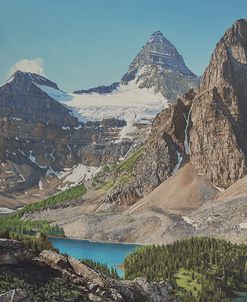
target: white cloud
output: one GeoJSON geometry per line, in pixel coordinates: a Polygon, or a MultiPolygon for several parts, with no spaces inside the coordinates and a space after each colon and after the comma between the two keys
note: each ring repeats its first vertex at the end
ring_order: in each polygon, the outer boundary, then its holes
{"type": "Polygon", "coordinates": [[[15,63],[16,64],[12,66],[9,71],[9,76],[11,76],[14,72],[18,70],[26,72],[30,72],[35,73],[40,75],[44,75],[44,69],[43,64],[44,64],[42,59],[40,58],[37,58],[33,59],[23,59],[15,63]]]}

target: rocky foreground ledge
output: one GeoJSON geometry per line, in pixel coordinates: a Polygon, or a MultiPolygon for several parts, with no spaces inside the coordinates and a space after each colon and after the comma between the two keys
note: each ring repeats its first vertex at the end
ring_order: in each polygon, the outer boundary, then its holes
{"type": "MultiPolygon", "coordinates": [[[[68,293],[72,289],[80,293],[80,298],[75,300],[67,300],[64,295],[60,297],[58,292],[54,292],[54,297],[51,301],[79,301],[86,302],[90,301],[99,302],[115,301],[124,302],[153,302],[172,301],[170,296],[171,288],[167,283],[157,283],[149,282],[144,278],[138,278],[133,281],[123,281],[115,280],[83,264],[79,261],[71,257],[66,257],[50,250],[43,250],[38,257],[34,257],[32,253],[19,242],[14,240],[0,239],[0,271],[8,272],[25,278],[38,286],[38,282],[49,284],[55,280],[59,280],[60,287],[66,284],[68,293]]],[[[38,293],[38,300],[34,292],[30,293],[24,288],[14,288],[14,284],[9,284],[9,290],[2,293],[0,291],[0,302],[22,302],[41,301],[49,301],[48,297],[41,297],[42,294],[38,293]]],[[[52,286],[48,285],[48,289],[52,290],[52,286]]]]}

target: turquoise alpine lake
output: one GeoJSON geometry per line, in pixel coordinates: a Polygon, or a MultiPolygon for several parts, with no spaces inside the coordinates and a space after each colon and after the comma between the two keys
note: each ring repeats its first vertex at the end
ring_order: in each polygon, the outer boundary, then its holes
{"type": "Polygon", "coordinates": [[[81,240],[65,238],[58,238],[50,237],[49,239],[53,246],[58,249],[60,253],[65,253],[77,259],[90,259],[97,262],[100,262],[107,265],[109,268],[113,267],[117,269],[118,274],[122,277],[124,276],[124,272],[120,269],[119,269],[118,265],[122,264],[126,256],[132,252],[141,245],[133,244],[107,243],[97,242],[93,242],[86,240],[81,240]]]}
{"type": "Polygon", "coordinates": [[[247,292],[239,292],[235,294],[237,294],[237,298],[236,296],[233,300],[233,302],[247,302],[247,292]]]}

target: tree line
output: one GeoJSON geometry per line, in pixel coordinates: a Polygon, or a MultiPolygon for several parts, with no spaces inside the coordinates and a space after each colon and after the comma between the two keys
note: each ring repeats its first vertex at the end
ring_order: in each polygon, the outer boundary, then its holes
{"type": "Polygon", "coordinates": [[[125,274],[125,279],[133,279],[137,277],[146,276],[149,281],[167,281],[174,286],[176,295],[178,295],[180,300],[184,302],[191,301],[205,302],[207,301],[222,302],[231,301],[230,296],[231,291],[238,288],[243,284],[247,284],[247,245],[242,244],[240,245],[233,244],[228,241],[205,237],[190,238],[167,245],[153,245],[142,247],[135,251],[126,258],[124,262],[125,274]],[[200,290],[194,289],[192,291],[190,285],[193,281],[196,285],[200,284],[200,290]],[[185,275],[180,276],[180,282],[178,282],[178,274],[181,270],[185,271],[185,275]],[[178,283],[185,285],[179,288],[178,283]],[[190,280],[188,282],[188,275],[190,280]]]}
{"type": "Polygon", "coordinates": [[[12,214],[4,215],[0,216],[0,238],[9,238],[16,239],[24,243],[29,247],[34,246],[33,250],[41,250],[52,246],[49,241],[45,239],[44,235],[53,236],[64,236],[64,229],[56,225],[52,225],[49,221],[45,220],[36,220],[24,219],[24,215],[30,213],[37,211],[43,210],[74,199],[79,197],[85,194],[87,190],[83,183],[82,185],[75,187],[69,189],[63,192],[61,192],[46,199],[38,202],[24,206],[23,208],[12,214]]]}

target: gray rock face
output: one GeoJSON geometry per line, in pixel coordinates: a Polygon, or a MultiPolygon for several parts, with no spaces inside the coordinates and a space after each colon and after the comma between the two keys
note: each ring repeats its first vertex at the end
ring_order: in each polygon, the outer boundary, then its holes
{"type": "Polygon", "coordinates": [[[85,90],[79,90],[73,92],[76,94],[87,94],[94,93],[105,94],[110,93],[117,89],[119,85],[119,82],[115,82],[110,85],[108,86],[100,86],[93,88],[85,90]]]}
{"type": "Polygon", "coordinates": [[[175,100],[180,96],[181,96],[192,87],[196,85],[197,78],[186,66],[182,57],[177,51],[173,44],[166,39],[160,31],[153,33],[145,45],[138,54],[130,65],[128,72],[121,79],[122,83],[126,84],[135,79],[139,88],[153,88],[155,93],[159,92],[163,94],[163,96],[169,100],[175,100]]]}

